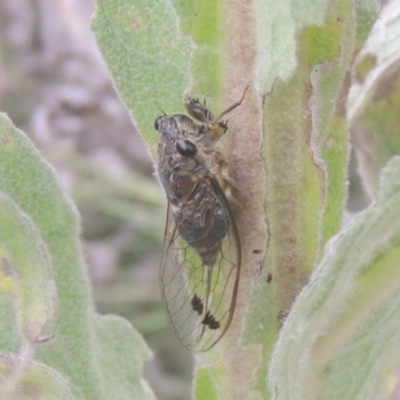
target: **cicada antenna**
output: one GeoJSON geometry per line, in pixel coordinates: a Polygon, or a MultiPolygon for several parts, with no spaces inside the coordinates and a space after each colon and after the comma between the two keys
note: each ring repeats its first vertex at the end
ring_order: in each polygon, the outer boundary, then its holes
{"type": "Polygon", "coordinates": [[[156,101],[153,102],[156,104],[156,105],[160,110],[164,116],[168,116],[167,115],[156,101]]]}

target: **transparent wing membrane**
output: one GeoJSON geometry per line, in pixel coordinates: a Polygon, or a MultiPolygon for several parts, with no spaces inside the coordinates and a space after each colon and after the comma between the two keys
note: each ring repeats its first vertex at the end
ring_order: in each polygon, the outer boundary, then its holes
{"type": "MultiPolygon", "coordinates": [[[[204,265],[201,258],[194,249],[181,238],[169,206],[168,212],[161,269],[161,286],[163,298],[175,335],[183,346],[192,351],[204,351],[210,349],[227,331],[234,313],[237,295],[240,266],[240,244],[236,229],[229,209],[225,209],[227,219],[231,222],[214,265],[210,267],[204,265]]],[[[229,207],[226,202],[225,206],[229,207]]]]}

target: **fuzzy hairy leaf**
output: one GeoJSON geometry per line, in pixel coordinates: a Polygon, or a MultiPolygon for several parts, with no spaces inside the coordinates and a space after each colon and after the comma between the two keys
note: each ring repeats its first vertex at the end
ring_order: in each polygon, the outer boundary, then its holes
{"type": "Polygon", "coordinates": [[[0,327],[0,352],[1,366],[0,393],[8,393],[7,399],[20,399],[30,387],[36,387],[42,397],[37,398],[110,399],[154,398],[141,379],[143,361],[149,357],[149,352],[141,337],[134,331],[128,322],[119,317],[101,316],[95,313],[90,295],[87,275],[78,239],[79,234],[77,213],[74,206],[62,189],[52,169],[43,159],[27,138],[2,114],[0,120],[0,305],[2,317],[0,327]]]}
{"type": "Polygon", "coordinates": [[[377,193],[380,170],[393,155],[400,153],[400,136],[398,132],[398,109],[400,105],[400,6],[399,2],[391,2],[383,11],[372,32],[355,65],[356,80],[349,97],[348,114],[351,121],[352,142],[355,148],[364,185],[371,197],[375,198],[377,193]]]}
{"type": "Polygon", "coordinates": [[[331,245],[319,268],[313,275],[310,282],[296,302],[282,329],[274,354],[270,375],[270,386],[281,388],[278,398],[289,399],[390,399],[394,389],[390,381],[397,373],[397,364],[400,355],[396,339],[400,333],[399,315],[400,311],[400,270],[398,266],[400,251],[400,158],[396,157],[382,170],[380,190],[377,202],[361,213],[338,236],[331,245]]]}

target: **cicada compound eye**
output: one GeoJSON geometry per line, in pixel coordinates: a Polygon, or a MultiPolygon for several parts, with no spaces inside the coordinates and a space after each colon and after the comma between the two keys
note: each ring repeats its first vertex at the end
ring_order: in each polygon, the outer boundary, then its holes
{"type": "Polygon", "coordinates": [[[197,152],[197,148],[194,143],[188,140],[184,140],[182,139],[177,141],[175,146],[177,150],[182,156],[187,158],[195,156],[197,152]]]}
{"type": "Polygon", "coordinates": [[[154,128],[158,131],[159,131],[160,123],[161,123],[161,119],[165,117],[163,116],[159,116],[159,118],[158,116],[154,122],[154,128]]]}

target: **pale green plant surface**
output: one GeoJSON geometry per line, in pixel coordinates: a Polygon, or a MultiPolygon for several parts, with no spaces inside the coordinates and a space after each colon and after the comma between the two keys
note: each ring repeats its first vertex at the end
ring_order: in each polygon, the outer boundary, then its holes
{"type": "Polygon", "coordinates": [[[23,134],[12,126],[5,116],[1,114],[0,127],[0,253],[1,290],[0,303],[2,319],[0,326],[0,342],[1,370],[0,393],[7,393],[6,399],[28,398],[30,392],[34,387],[40,399],[111,399],[153,398],[141,377],[143,361],[149,357],[149,352],[141,337],[133,331],[128,322],[116,316],[99,316],[94,311],[87,278],[78,240],[78,218],[73,204],[61,189],[52,169],[23,134]]]}
{"type": "Polygon", "coordinates": [[[57,307],[57,294],[52,269],[51,259],[46,247],[34,225],[28,216],[24,215],[15,203],[1,192],[0,197],[0,217],[2,224],[2,229],[0,233],[1,253],[1,284],[0,293],[9,295],[18,299],[17,316],[22,335],[29,341],[34,342],[40,338],[47,323],[55,316],[57,307]]]}
{"type": "Polygon", "coordinates": [[[21,356],[16,357],[9,354],[5,355],[0,355],[0,371],[3,378],[6,377],[5,381],[2,385],[2,398],[24,400],[31,399],[30,393],[35,393],[40,400],[72,400],[73,397],[67,388],[67,384],[61,376],[56,374],[54,370],[48,368],[38,363],[25,359],[27,362],[21,369],[20,374],[15,374],[15,371],[21,367],[21,356]]]}
{"type": "Polygon", "coordinates": [[[399,40],[400,36],[400,7],[398,2],[391,2],[383,11],[356,62],[355,68],[356,78],[350,94],[349,109],[349,117],[351,121],[352,142],[355,147],[360,167],[360,171],[366,188],[369,194],[374,198],[377,191],[380,171],[389,159],[400,151],[400,139],[398,131],[398,110],[400,106],[400,81],[399,76],[400,54],[399,40]]]}
{"type": "Polygon", "coordinates": [[[124,0],[114,0],[112,1],[98,1],[96,16],[92,24],[101,48],[107,58],[110,70],[119,93],[130,111],[135,113],[135,121],[138,127],[148,142],[154,155],[158,139],[157,133],[153,127],[154,120],[161,112],[158,107],[162,108],[167,114],[179,109],[183,112],[182,95],[190,80],[189,67],[190,53],[193,45],[188,38],[181,35],[176,12],[170,2],[163,0],[147,2],[128,2],[124,0]]]}
{"type": "Polygon", "coordinates": [[[382,170],[380,190],[377,201],[348,224],[333,242],[308,285],[297,300],[283,327],[275,350],[270,373],[270,385],[281,388],[279,395],[289,399],[346,399],[391,398],[389,382],[395,376],[399,355],[397,338],[400,332],[399,316],[400,308],[399,288],[400,284],[400,271],[398,267],[400,236],[400,158],[396,157],[382,170]]]}
{"type": "MultiPolygon", "coordinates": [[[[119,38],[104,35],[106,25],[117,26],[119,14],[134,12],[136,20],[144,20],[143,15],[153,12],[154,17],[141,27],[143,32],[151,32],[161,14],[173,27],[180,29],[181,49],[171,55],[170,48],[163,46],[162,31],[152,38],[165,58],[162,75],[168,78],[171,56],[177,64],[187,66],[169,81],[158,76],[160,65],[153,67],[154,88],[145,87],[138,102],[148,102],[149,109],[157,91],[161,96],[170,86],[178,97],[170,101],[169,94],[157,99],[169,114],[182,112],[182,106],[176,103],[186,92],[211,96],[217,112],[237,100],[246,84],[250,87],[242,106],[230,116],[229,129],[222,146],[230,168],[230,174],[237,186],[234,196],[239,206],[233,204],[243,248],[243,262],[236,317],[226,337],[216,349],[201,357],[204,364],[198,369],[195,398],[264,399],[371,398],[388,393],[384,380],[391,376],[394,356],[388,357],[390,346],[380,346],[396,329],[396,319],[391,319],[374,349],[377,362],[362,360],[370,356],[360,342],[363,332],[380,328],[388,316],[386,306],[396,299],[396,238],[399,234],[396,212],[396,184],[397,159],[384,171],[380,201],[357,218],[353,224],[342,228],[342,219],[347,193],[347,168],[349,153],[347,101],[352,81],[351,69],[355,58],[367,39],[379,12],[378,1],[331,1],[314,2],[200,2],[173,1],[176,12],[171,11],[171,3],[153,2],[141,8],[139,2],[121,2],[113,9],[109,2],[100,2],[94,25],[99,44],[112,72],[117,71],[112,61],[119,49],[109,49],[119,38]],[[339,237],[333,246],[327,241],[335,235],[339,237]],[[385,223],[391,226],[384,235],[385,223]]],[[[141,84],[126,75],[114,77],[117,89],[123,87],[122,97],[129,106],[135,100],[126,92],[135,92],[141,84]]],[[[133,105],[132,113],[153,149],[154,133],[149,133],[153,122],[149,117],[143,130],[141,124],[148,115],[139,112],[141,105],[133,105]]],[[[350,106],[350,118],[355,114],[355,109],[370,99],[364,92],[350,106]]],[[[129,63],[136,77],[142,74],[141,59],[133,57],[129,63]]],[[[392,26],[389,38],[396,34],[397,18],[392,11],[390,23],[384,19],[380,26],[392,26]]],[[[122,28],[130,31],[131,43],[142,43],[133,26],[122,28]]],[[[375,83],[386,70],[382,67],[371,79],[375,83]]],[[[392,120],[386,125],[395,131],[398,125],[392,120]]],[[[398,46],[393,38],[391,52],[396,54],[398,46]]],[[[377,52],[379,48],[379,35],[375,34],[377,52]]]]}

